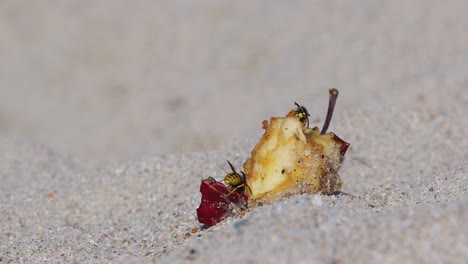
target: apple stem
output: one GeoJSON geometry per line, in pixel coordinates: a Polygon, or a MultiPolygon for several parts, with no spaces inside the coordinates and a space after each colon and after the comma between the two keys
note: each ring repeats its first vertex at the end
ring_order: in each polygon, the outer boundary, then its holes
{"type": "Polygon", "coordinates": [[[328,109],[326,119],[324,123],[323,127],[320,134],[322,134],[322,135],[326,133],[330,123],[333,113],[336,101],[339,93],[337,89],[333,88],[329,90],[330,95],[329,100],[328,109]]]}

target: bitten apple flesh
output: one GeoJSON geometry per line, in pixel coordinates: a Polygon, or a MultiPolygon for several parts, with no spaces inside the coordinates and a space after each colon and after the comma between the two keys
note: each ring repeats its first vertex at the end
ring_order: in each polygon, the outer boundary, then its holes
{"type": "Polygon", "coordinates": [[[315,127],[311,129],[304,126],[297,116],[294,109],[285,117],[272,117],[269,122],[263,120],[263,127],[266,131],[251,153],[251,157],[245,162],[244,167],[247,183],[250,187],[251,191],[250,199],[267,201],[302,193],[313,193],[332,194],[341,190],[342,182],[338,174],[340,159],[345,154],[349,144],[332,133],[321,134],[319,128],[315,127]]]}

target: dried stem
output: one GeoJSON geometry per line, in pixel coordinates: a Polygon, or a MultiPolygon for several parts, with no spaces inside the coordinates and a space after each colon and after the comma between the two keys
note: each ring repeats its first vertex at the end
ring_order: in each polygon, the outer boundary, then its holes
{"type": "Polygon", "coordinates": [[[328,110],[325,122],[324,123],[323,127],[320,134],[325,134],[327,131],[332,117],[336,101],[339,93],[337,89],[333,88],[329,90],[330,95],[329,100],[328,110]]]}

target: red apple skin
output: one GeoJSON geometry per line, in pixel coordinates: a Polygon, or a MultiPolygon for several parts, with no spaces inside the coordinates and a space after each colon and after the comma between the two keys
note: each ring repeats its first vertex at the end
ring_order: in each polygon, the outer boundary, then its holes
{"type": "Polygon", "coordinates": [[[237,209],[246,209],[248,205],[248,196],[245,194],[240,194],[236,192],[231,192],[223,183],[209,180],[202,180],[200,187],[200,191],[202,195],[200,206],[197,209],[197,214],[199,222],[208,226],[213,226],[227,217],[235,215],[237,209]]]}
{"type": "Polygon", "coordinates": [[[346,154],[347,150],[350,145],[350,143],[348,143],[343,140],[335,134],[333,134],[333,140],[339,143],[340,145],[340,153],[343,158],[345,154],[346,154]]]}

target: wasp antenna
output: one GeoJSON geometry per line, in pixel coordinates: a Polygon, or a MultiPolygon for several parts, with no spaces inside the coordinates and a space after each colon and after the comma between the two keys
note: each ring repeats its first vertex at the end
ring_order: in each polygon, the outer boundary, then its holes
{"type": "Polygon", "coordinates": [[[252,191],[250,187],[248,186],[250,185],[245,184],[245,185],[248,189],[248,195],[251,195],[252,193],[252,191]]]}
{"type": "Polygon", "coordinates": [[[296,102],[293,103],[298,107],[302,107],[296,102]]]}
{"type": "Polygon", "coordinates": [[[324,134],[326,133],[332,117],[336,101],[339,93],[337,89],[333,88],[329,90],[330,95],[329,100],[328,109],[326,119],[324,123],[323,127],[320,133],[320,134],[324,134]]]}
{"type": "Polygon", "coordinates": [[[227,161],[232,171],[237,174],[237,173],[234,167],[230,162],[228,159],[227,161]]]}

